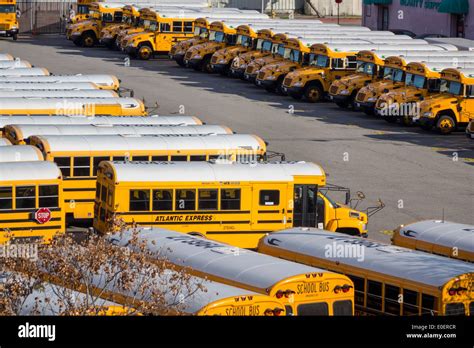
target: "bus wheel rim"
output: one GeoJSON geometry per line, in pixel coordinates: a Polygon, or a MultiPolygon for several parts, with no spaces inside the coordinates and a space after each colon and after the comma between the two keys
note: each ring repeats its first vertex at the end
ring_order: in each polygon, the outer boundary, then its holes
{"type": "Polygon", "coordinates": [[[317,99],[319,97],[319,93],[318,90],[314,89],[311,89],[309,94],[311,99],[317,99]]]}
{"type": "Polygon", "coordinates": [[[87,46],[88,46],[92,44],[92,38],[88,37],[86,37],[85,42],[87,46]]]}
{"type": "Polygon", "coordinates": [[[450,120],[448,119],[443,119],[440,124],[440,128],[442,128],[447,129],[452,128],[452,124],[450,120]]]}

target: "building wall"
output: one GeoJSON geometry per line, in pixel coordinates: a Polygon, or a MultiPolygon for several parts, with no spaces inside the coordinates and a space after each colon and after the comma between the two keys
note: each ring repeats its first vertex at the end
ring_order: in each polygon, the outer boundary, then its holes
{"type": "MultiPolygon", "coordinates": [[[[274,0],[273,5],[273,10],[278,12],[297,11],[303,11],[304,5],[304,0],[274,0]]],[[[262,0],[226,0],[226,7],[245,9],[258,10],[260,11],[262,8],[262,0]]],[[[270,0],[263,0],[263,3],[265,11],[270,11],[272,6],[270,0]]]]}
{"type": "MultiPolygon", "coordinates": [[[[340,16],[362,16],[362,0],[344,0],[339,6],[339,12],[340,16]]],[[[333,0],[311,0],[311,2],[318,11],[321,16],[337,16],[337,3],[333,0]]],[[[309,5],[305,3],[305,13],[308,14],[315,15],[314,10],[309,5]]]]}
{"type": "MultiPolygon", "coordinates": [[[[389,22],[388,20],[389,29],[404,29],[409,30],[419,35],[428,33],[433,34],[441,34],[447,36],[455,36],[455,16],[447,13],[439,13],[436,8],[426,8],[425,5],[440,3],[440,0],[393,0],[392,5],[388,5],[389,15],[389,22]],[[417,6],[406,6],[405,3],[417,4],[417,6]]],[[[382,6],[378,5],[363,5],[363,11],[362,24],[372,29],[380,29],[381,13],[382,6]]],[[[465,16],[465,37],[469,39],[474,39],[474,8],[465,16]]]]}

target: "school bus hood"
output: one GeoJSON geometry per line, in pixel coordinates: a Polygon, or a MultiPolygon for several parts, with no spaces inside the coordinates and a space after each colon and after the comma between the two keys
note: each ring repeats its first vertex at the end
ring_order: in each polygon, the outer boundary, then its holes
{"type": "Polygon", "coordinates": [[[421,113],[429,111],[433,109],[449,107],[455,106],[458,100],[456,97],[451,94],[447,93],[441,93],[443,94],[438,94],[430,96],[426,98],[420,103],[420,107],[421,113]]]}
{"type": "Polygon", "coordinates": [[[239,55],[239,59],[243,62],[247,63],[252,60],[252,57],[255,60],[261,58],[261,57],[270,55],[270,53],[265,51],[248,51],[250,52],[246,52],[239,55]]]}
{"type": "Polygon", "coordinates": [[[296,79],[308,79],[312,76],[317,75],[324,73],[324,69],[317,67],[313,66],[309,67],[310,66],[302,68],[301,68],[288,73],[287,78],[290,78],[296,81],[296,79]]]}
{"type": "Polygon", "coordinates": [[[367,75],[363,74],[353,74],[344,77],[339,80],[334,81],[334,85],[350,87],[353,86],[353,87],[362,86],[365,82],[369,82],[372,80],[367,75]]]}

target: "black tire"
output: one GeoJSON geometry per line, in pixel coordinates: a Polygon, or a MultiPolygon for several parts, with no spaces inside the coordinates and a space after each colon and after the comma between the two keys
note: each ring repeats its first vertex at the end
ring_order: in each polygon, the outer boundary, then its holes
{"type": "Polygon", "coordinates": [[[177,59],[175,60],[178,65],[182,67],[185,67],[186,66],[184,60],[184,58],[179,58],[181,59],[177,59]]]}
{"type": "Polygon", "coordinates": [[[307,102],[314,103],[321,101],[323,97],[323,92],[321,88],[318,84],[313,83],[309,85],[305,88],[305,90],[304,95],[307,102]]]}
{"type": "Polygon", "coordinates": [[[452,116],[448,115],[440,115],[437,122],[436,127],[439,133],[443,135],[446,135],[452,133],[456,128],[456,122],[452,116]]]}
{"type": "Polygon", "coordinates": [[[350,105],[346,102],[336,102],[335,104],[339,107],[344,109],[348,108],[348,105],[350,105]]]}
{"type": "Polygon", "coordinates": [[[145,45],[140,46],[138,50],[137,55],[140,60],[148,60],[152,58],[153,56],[153,50],[149,45],[145,44],[145,45]]]}
{"type": "Polygon", "coordinates": [[[83,33],[81,37],[81,46],[84,47],[89,48],[94,47],[94,46],[96,43],[96,39],[94,35],[90,33],[83,33]]]}
{"type": "Polygon", "coordinates": [[[403,126],[408,127],[413,125],[413,119],[411,117],[407,116],[403,116],[401,117],[400,118],[400,124],[403,126]]]}
{"type": "Polygon", "coordinates": [[[293,99],[297,100],[301,100],[303,97],[303,93],[288,93],[290,97],[291,96],[293,99]]]}
{"type": "Polygon", "coordinates": [[[212,73],[213,71],[211,64],[211,56],[209,55],[203,59],[201,69],[202,67],[202,71],[208,73],[212,73]]]}
{"type": "Polygon", "coordinates": [[[420,126],[423,130],[427,131],[431,131],[433,127],[432,125],[424,124],[420,126]]]}
{"type": "Polygon", "coordinates": [[[12,37],[14,41],[17,41],[18,37],[18,34],[13,34],[12,37]]]}

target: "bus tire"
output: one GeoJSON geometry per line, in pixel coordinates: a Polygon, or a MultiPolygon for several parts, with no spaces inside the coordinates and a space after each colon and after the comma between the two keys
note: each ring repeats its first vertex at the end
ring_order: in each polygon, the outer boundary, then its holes
{"type": "Polygon", "coordinates": [[[439,118],[436,126],[440,134],[445,135],[449,134],[455,130],[456,128],[456,122],[452,116],[444,114],[445,115],[441,114],[439,118]]]}
{"type": "Polygon", "coordinates": [[[145,44],[138,49],[138,58],[141,60],[149,60],[153,55],[153,51],[151,47],[149,45],[145,44]]]}
{"type": "Polygon", "coordinates": [[[276,86],[275,88],[275,92],[279,95],[281,95],[284,96],[288,94],[283,90],[283,84],[285,76],[280,76],[277,80],[276,86]]]}
{"type": "Polygon", "coordinates": [[[190,233],[186,233],[189,235],[202,238],[206,239],[206,236],[199,232],[188,232],[190,233]]]}
{"type": "Polygon", "coordinates": [[[348,108],[348,103],[346,102],[336,102],[335,104],[339,107],[344,109],[348,108]]]}
{"type": "Polygon", "coordinates": [[[293,99],[297,100],[301,100],[303,97],[303,93],[289,93],[289,94],[293,99]]]}
{"type": "Polygon", "coordinates": [[[210,74],[211,72],[212,74],[213,70],[211,64],[211,55],[205,56],[202,62],[202,71],[210,74]]]}
{"type": "Polygon", "coordinates": [[[18,34],[13,34],[12,37],[13,40],[16,41],[17,41],[18,37],[18,34]]]}
{"type": "Polygon", "coordinates": [[[94,46],[96,40],[94,35],[88,32],[85,33],[81,35],[81,46],[83,47],[90,48],[94,46]]]}
{"type": "Polygon", "coordinates": [[[323,97],[323,93],[322,89],[319,84],[313,83],[311,83],[306,87],[304,95],[307,101],[311,103],[315,103],[321,101],[323,97]]]}
{"type": "Polygon", "coordinates": [[[186,65],[183,58],[179,58],[181,59],[177,59],[175,60],[178,65],[182,67],[185,67],[186,65]]]}

